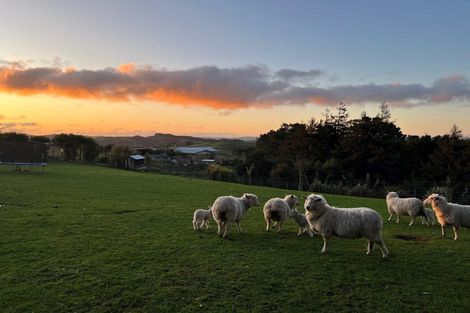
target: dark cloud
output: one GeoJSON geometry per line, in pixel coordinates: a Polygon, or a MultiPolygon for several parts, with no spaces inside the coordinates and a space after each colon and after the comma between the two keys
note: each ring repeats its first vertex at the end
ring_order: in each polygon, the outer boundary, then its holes
{"type": "MultiPolygon", "coordinates": [[[[341,101],[351,104],[374,102],[379,103],[386,101],[390,104],[404,106],[429,105],[454,101],[470,101],[470,83],[465,77],[457,75],[437,79],[430,87],[419,84],[377,84],[339,85],[327,88],[321,88],[317,80],[326,74],[322,70],[315,69],[304,71],[287,69],[271,72],[266,66],[252,65],[235,68],[221,68],[214,66],[204,66],[183,70],[156,69],[151,67],[138,67],[132,64],[126,64],[118,67],[98,70],[77,70],[58,66],[34,67],[20,67],[10,64],[0,66],[0,92],[16,93],[24,95],[45,94],[78,98],[90,98],[121,101],[146,100],[180,105],[203,106],[226,110],[248,107],[268,107],[274,105],[300,105],[308,103],[323,104],[335,104],[341,101]]],[[[60,65],[61,60],[54,62],[60,65]]]]}

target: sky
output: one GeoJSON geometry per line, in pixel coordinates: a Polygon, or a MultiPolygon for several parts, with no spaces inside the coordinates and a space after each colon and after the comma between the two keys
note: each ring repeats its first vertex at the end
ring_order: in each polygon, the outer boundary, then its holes
{"type": "Polygon", "coordinates": [[[470,1],[346,1],[259,1],[181,1],[0,1],[0,131],[19,131],[31,134],[77,133],[88,135],[122,136],[167,133],[214,137],[258,136],[285,123],[305,122],[313,118],[320,120],[327,109],[333,112],[340,101],[347,104],[351,118],[358,118],[364,110],[371,116],[376,115],[381,102],[387,102],[397,125],[407,134],[445,134],[456,124],[470,136],[470,30],[470,1]]]}

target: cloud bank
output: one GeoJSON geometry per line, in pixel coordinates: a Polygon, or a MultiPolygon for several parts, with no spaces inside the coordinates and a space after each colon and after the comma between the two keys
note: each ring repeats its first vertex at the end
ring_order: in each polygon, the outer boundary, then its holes
{"type": "Polygon", "coordinates": [[[253,107],[269,107],[277,105],[294,105],[313,104],[332,105],[342,101],[349,104],[380,103],[385,101],[393,105],[408,107],[422,105],[430,105],[457,101],[470,102],[470,84],[467,78],[460,75],[438,78],[430,87],[419,84],[381,84],[341,85],[325,88],[319,87],[319,79],[326,75],[322,70],[315,69],[304,71],[285,69],[273,72],[263,65],[252,65],[235,68],[221,68],[214,66],[204,66],[183,70],[171,70],[137,66],[133,64],[124,64],[117,67],[98,70],[78,70],[71,67],[48,66],[44,67],[28,67],[18,63],[2,62],[0,66],[0,92],[17,94],[26,96],[40,94],[86,99],[101,99],[111,101],[129,101],[142,100],[189,106],[199,106],[225,110],[253,107]]]}

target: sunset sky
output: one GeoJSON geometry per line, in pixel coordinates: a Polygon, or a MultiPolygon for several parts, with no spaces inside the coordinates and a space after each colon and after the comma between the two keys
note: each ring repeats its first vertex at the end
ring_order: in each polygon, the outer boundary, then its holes
{"type": "Polygon", "coordinates": [[[455,123],[470,136],[470,18],[470,1],[204,1],[0,1],[0,131],[19,131],[31,134],[76,133],[88,135],[151,135],[157,132],[203,136],[255,136],[277,128],[284,122],[298,122],[321,118],[326,108],[333,110],[340,100],[348,104],[350,116],[357,119],[364,110],[370,115],[377,115],[379,104],[385,101],[389,104],[393,118],[406,134],[445,134],[455,123]]]}

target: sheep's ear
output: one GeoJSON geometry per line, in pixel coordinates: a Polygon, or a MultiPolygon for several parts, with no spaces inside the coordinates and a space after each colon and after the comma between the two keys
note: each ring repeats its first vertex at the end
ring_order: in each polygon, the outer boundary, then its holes
{"type": "Polygon", "coordinates": [[[294,195],[293,194],[289,196],[291,197],[289,198],[294,199],[294,195]]]}

